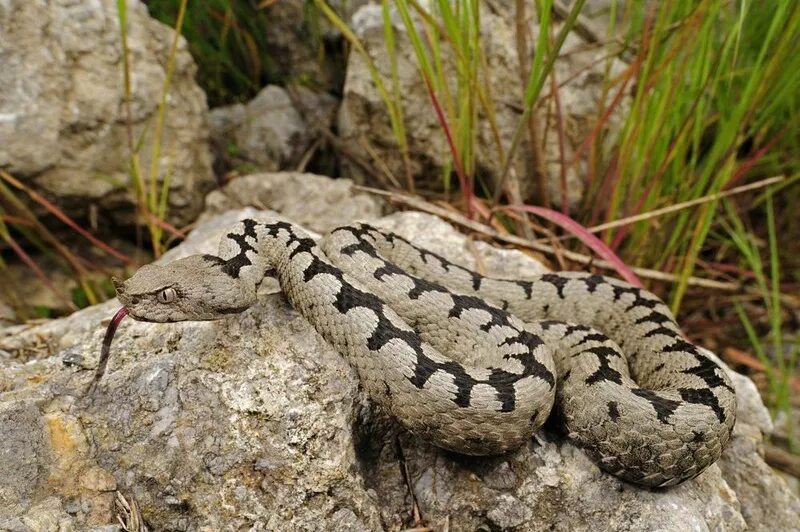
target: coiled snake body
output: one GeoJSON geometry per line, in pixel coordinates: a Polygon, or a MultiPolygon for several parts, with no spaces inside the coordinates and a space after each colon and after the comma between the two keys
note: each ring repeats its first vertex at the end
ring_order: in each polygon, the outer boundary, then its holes
{"type": "Polygon", "coordinates": [[[545,422],[553,405],[569,436],[603,469],[628,481],[649,486],[669,486],[694,477],[718,459],[732,432],[736,406],[734,392],[727,374],[700,349],[685,340],[667,307],[654,295],[616,279],[575,272],[550,273],[528,280],[489,279],[455,264],[400,237],[363,224],[338,228],[324,238],[321,248],[297,226],[284,222],[261,222],[244,219],[221,240],[219,255],[193,255],[163,266],[145,265],[124,283],[116,282],[119,299],[134,318],[156,322],[216,319],[245,310],[255,302],[257,287],[266,276],[275,276],[292,305],[354,366],[368,395],[412,431],[440,446],[460,453],[479,455],[499,453],[520,446],[545,422]]]}

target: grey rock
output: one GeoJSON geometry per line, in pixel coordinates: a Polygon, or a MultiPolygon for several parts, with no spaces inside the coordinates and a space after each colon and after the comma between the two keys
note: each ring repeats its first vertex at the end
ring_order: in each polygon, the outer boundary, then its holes
{"type": "MultiPolygon", "coordinates": [[[[774,432],[774,426],[768,410],[763,402],[756,386],[752,380],[736,372],[729,372],[733,381],[735,382],[737,393],[737,418],[739,428],[742,428],[744,424],[754,427],[762,434],[770,434],[774,432]]],[[[717,363],[722,363],[720,359],[716,357],[717,363]]]]}
{"type": "Polygon", "coordinates": [[[67,514],[61,506],[61,501],[59,497],[51,496],[44,499],[33,506],[20,518],[28,530],[39,532],[44,531],[53,532],[65,530],[76,530],[72,517],[67,514]]]}
{"type": "MultiPolygon", "coordinates": [[[[74,217],[87,217],[93,208],[121,223],[131,223],[134,217],[133,186],[128,176],[129,161],[120,33],[115,0],[75,1],[10,0],[0,3],[0,84],[5,88],[0,93],[0,166],[37,189],[74,217]]],[[[168,171],[170,176],[169,217],[178,226],[192,221],[200,212],[203,196],[213,184],[207,138],[205,95],[194,80],[195,67],[184,40],[180,38],[167,108],[160,154],[160,180],[168,171]]],[[[128,1],[128,42],[132,72],[130,104],[134,143],[145,129],[141,167],[147,172],[153,139],[153,125],[165,75],[166,59],[174,32],[170,28],[150,18],[144,4],[138,1],[128,1]]]]}
{"type": "MultiPolygon", "coordinates": [[[[404,431],[360,394],[356,375],[346,363],[279,294],[265,293],[252,309],[221,321],[162,324],[125,321],[118,331],[107,373],[92,397],[81,397],[92,371],[60,363],[62,355],[81,351],[88,361],[95,361],[103,332],[101,317],[110,316],[117,303],[112,301],[45,324],[19,328],[0,340],[0,347],[14,340],[17,350],[36,340],[52,347],[37,360],[22,363],[13,358],[4,363],[5,384],[0,399],[2,411],[26,412],[10,419],[3,432],[34,433],[44,427],[60,438],[40,437],[42,452],[34,453],[39,473],[20,476],[14,489],[16,503],[0,506],[0,515],[10,523],[25,523],[27,519],[60,519],[77,529],[114,522],[109,490],[116,488],[138,504],[152,529],[351,530],[397,530],[421,524],[449,530],[707,530],[790,529],[796,525],[798,499],[766,465],[758,451],[764,426],[763,407],[748,379],[733,374],[741,405],[736,432],[724,458],[693,480],[669,490],[642,490],[602,472],[580,451],[555,432],[543,431],[519,450],[497,457],[473,458],[442,451],[404,431]],[[415,524],[414,500],[424,521],[415,524]],[[45,476],[51,484],[46,492],[39,487],[45,476]]],[[[420,213],[400,213],[375,222],[466,264],[482,264],[488,273],[511,275],[540,272],[542,267],[518,252],[473,245],[442,220],[420,213]]],[[[206,221],[166,261],[188,253],[214,251],[218,238],[234,220],[257,213],[251,210],[231,211],[206,221]]],[[[278,214],[263,212],[259,216],[272,219],[278,214]]]]}
{"type": "Polygon", "coordinates": [[[726,481],[736,494],[741,506],[741,513],[751,530],[800,530],[800,501],[797,496],[797,491],[790,488],[784,479],[775,473],[763,460],[763,438],[761,433],[749,426],[737,427],[737,433],[725,451],[719,465],[726,481]]]}
{"type": "Polygon", "coordinates": [[[21,316],[16,315],[13,307],[29,309],[37,308],[46,309],[60,315],[65,315],[73,311],[74,307],[69,306],[71,302],[67,294],[72,294],[75,289],[79,288],[79,283],[75,276],[64,270],[55,258],[39,252],[34,251],[30,256],[50,280],[53,286],[58,287],[59,292],[55,293],[36,276],[32,275],[31,267],[19,260],[13,260],[6,263],[2,273],[2,283],[7,287],[0,292],[0,324],[4,319],[11,323],[18,323],[25,320],[24,309],[21,316]],[[2,314],[5,309],[7,314],[2,314]]]}
{"type": "Polygon", "coordinates": [[[728,373],[734,382],[737,393],[737,423],[734,429],[734,437],[718,463],[729,486],[736,492],[741,505],[741,513],[752,530],[800,530],[800,522],[796,519],[800,514],[800,501],[797,497],[797,487],[789,487],[785,479],[775,474],[763,460],[764,434],[774,434],[774,427],[768,411],[762,401],[755,384],[749,378],[732,371],[728,373]],[[772,501],[768,504],[763,503],[765,496],[772,501]],[[781,508],[781,512],[776,512],[775,508],[781,508]]]}
{"type": "MultiPolygon", "coordinates": [[[[16,313],[14,310],[7,302],[0,299],[0,332],[6,327],[11,325],[17,321],[16,313]]],[[[0,359],[4,355],[0,352],[0,359]]],[[[9,264],[6,265],[8,268],[9,264]]]]}
{"type": "Polygon", "coordinates": [[[315,92],[301,87],[293,88],[293,96],[284,88],[274,85],[268,85],[252,100],[245,105],[237,104],[213,109],[210,114],[211,134],[216,157],[217,171],[223,173],[230,169],[252,171],[274,171],[293,168],[298,165],[319,135],[316,131],[316,127],[330,128],[335,114],[336,100],[327,94],[315,92]]]}
{"type": "MultiPolygon", "coordinates": [[[[301,83],[326,90],[336,89],[340,87],[341,79],[341,59],[335,52],[337,45],[324,49],[325,42],[333,42],[342,37],[340,33],[327,19],[323,14],[303,0],[283,0],[266,5],[264,11],[270,22],[263,29],[267,43],[266,51],[271,59],[270,66],[273,77],[288,83],[301,83]]],[[[367,0],[333,0],[325,3],[344,20],[348,20],[351,14],[367,0]]]]}
{"type": "Polygon", "coordinates": [[[304,129],[302,119],[294,107],[286,91],[276,86],[266,86],[245,108],[244,121],[236,131],[236,139],[242,154],[255,164],[263,166],[265,170],[278,170],[283,163],[290,161],[295,154],[295,146],[304,129]],[[275,165],[271,169],[268,165],[275,165]]]}
{"type": "Polygon", "coordinates": [[[309,173],[291,172],[268,172],[237,177],[223,187],[210,193],[206,199],[206,209],[201,217],[201,221],[225,212],[247,206],[278,211],[305,227],[322,234],[354,220],[370,221],[380,217],[386,209],[385,203],[375,196],[355,191],[351,179],[334,179],[309,173]]]}
{"type": "Polygon", "coordinates": [[[0,434],[2,434],[2,447],[0,451],[0,478],[4,479],[0,489],[0,507],[28,503],[44,479],[41,464],[44,458],[45,444],[44,428],[38,408],[29,401],[10,401],[0,403],[0,434]]]}
{"type": "Polygon", "coordinates": [[[0,517],[0,530],[11,532],[29,532],[32,530],[24,524],[21,519],[17,517],[9,518],[8,519],[0,517]]]}
{"type": "MultiPolygon", "coordinates": [[[[338,117],[338,130],[349,152],[367,161],[374,161],[377,156],[394,177],[396,187],[405,183],[403,160],[390,124],[385,105],[373,82],[365,58],[354,50],[349,55],[342,103],[338,117]]],[[[450,151],[418,69],[412,46],[403,25],[395,22],[398,80],[410,153],[410,171],[417,182],[440,189],[442,170],[451,159],[450,151]]],[[[507,151],[521,114],[522,89],[515,40],[513,9],[492,9],[489,4],[482,4],[480,31],[489,83],[485,94],[492,99],[499,140],[507,151]]],[[[570,33],[555,67],[555,78],[562,84],[559,89],[559,102],[564,122],[565,141],[564,151],[567,162],[592,129],[598,104],[604,96],[602,86],[604,64],[602,48],[579,50],[585,43],[570,33]]],[[[391,87],[390,61],[384,40],[383,22],[379,5],[369,4],[360,8],[352,17],[352,25],[380,73],[386,87],[391,87]]],[[[552,104],[550,91],[546,88],[542,92],[537,122],[544,143],[542,147],[549,197],[560,203],[561,187],[561,151],[555,113],[546,111],[543,106],[552,104]]],[[[477,124],[477,166],[479,174],[491,182],[499,180],[503,157],[498,153],[496,136],[485,113],[481,111],[477,124]]],[[[536,192],[537,185],[533,175],[531,152],[526,141],[521,144],[512,167],[518,178],[520,195],[530,199],[536,192]]],[[[582,195],[585,170],[579,163],[565,170],[569,205],[577,204],[582,195]]],[[[382,178],[382,173],[369,174],[345,157],[342,162],[346,174],[358,182],[374,182],[382,178]]],[[[605,133],[610,141],[628,100],[624,97],[617,111],[610,116],[611,131],[605,133]]],[[[456,80],[453,64],[447,59],[448,45],[443,43],[445,78],[456,80]]],[[[612,77],[623,70],[623,64],[612,60],[610,69],[612,77]]],[[[531,24],[531,42],[536,42],[539,26],[531,24]]]]}
{"type": "Polygon", "coordinates": [[[231,151],[236,149],[234,144],[236,131],[246,119],[246,114],[245,105],[240,103],[212,108],[209,112],[209,126],[210,136],[214,149],[219,150],[231,151]]]}

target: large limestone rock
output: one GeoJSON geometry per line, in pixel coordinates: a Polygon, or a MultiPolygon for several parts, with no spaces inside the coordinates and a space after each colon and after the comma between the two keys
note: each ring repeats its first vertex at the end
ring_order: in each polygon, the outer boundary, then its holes
{"type": "Polygon", "coordinates": [[[337,105],[336,99],[326,93],[316,92],[300,87],[292,88],[292,93],[276,85],[268,85],[252,100],[246,104],[234,104],[213,109],[210,114],[212,147],[215,154],[215,169],[218,174],[225,174],[228,170],[269,171],[294,169],[313,154],[314,146],[320,139],[318,127],[328,131],[333,124],[337,105]]]}
{"type": "MultiPolygon", "coordinates": [[[[497,137],[491,127],[488,115],[480,109],[477,126],[477,175],[491,184],[501,176],[503,158],[497,148],[498,135],[506,153],[521,115],[522,93],[512,8],[494,10],[489,3],[481,5],[481,35],[488,85],[483,88],[486,98],[492,101],[497,127],[497,137]]],[[[353,50],[349,56],[342,103],[339,111],[338,124],[340,136],[347,142],[347,151],[369,161],[380,159],[379,169],[385,164],[400,184],[404,183],[404,169],[401,154],[391,128],[386,107],[373,82],[364,56],[353,50]]],[[[403,24],[395,21],[398,78],[411,159],[411,171],[417,181],[440,187],[442,170],[451,159],[446,139],[418,70],[416,58],[403,24]]],[[[554,68],[559,87],[559,103],[563,118],[564,158],[567,162],[592,129],[599,102],[603,99],[604,48],[582,49],[586,44],[577,35],[569,34],[562,50],[554,68]]],[[[542,143],[543,165],[546,171],[549,198],[559,203],[561,192],[561,145],[549,81],[541,92],[536,124],[542,143]]],[[[380,5],[365,5],[354,14],[351,23],[382,76],[386,87],[391,87],[390,61],[384,38],[383,22],[380,5]]],[[[523,198],[533,198],[537,187],[533,172],[530,148],[527,141],[521,144],[513,165],[523,198]]],[[[576,204],[583,192],[584,167],[580,163],[564,168],[569,204],[576,204]]],[[[375,177],[344,158],[345,174],[360,182],[375,182],[375,177]]],[[[624,67],[619,61],[611,61],[610,77],[618,75],[624,67]]],[[[456,80],[456,73],[452,65],[445,62],[446,79],[456,80]]],[[[532,46],[538,36],[538,25],[530,24],[532,46]]],[[[615,125],[619,115],[615,112],[610,122],[615,125]]],[[[443,54],[448,54],[448,44],[442,43],[443,54]]]]}
{"type": "MultiPolygon", "coordinates": [[[[437,530],[796,530],[800,502],[764,462],[759,451],[764,432],[771,431],[770,419],[750,379],[731,372],[740,402],[734,438],[720,461],[697,478],[670,490],[643,490],[604,473],[557,433],[545,429],[520,450],[498,457],[470,458],[439,450],[403,430],[377,410],[359,390],[357,377],[347,364],[277,292],[274,284],[265,283],[259,303],[244,313],[221,321],[154,324],[126,320],[118,331],[107,373],[93,396],[82,396],[96,363],[105,323],[118,304],[112,301],[47,323],[13,327],[0,331],[0,432],[3,436],[0,473],[6,480],[0,490],[0,530],[97,530],[114,520],[113,502],[116,490],[140,505],[144,519],[154,530],[397,530],[423,524],[437,530]]],[[[543,267],[518,251],[497,249],[481,242],[471,243],[444,222],[426,214],[402,212],[376,222],[464,264],[511,278],[541,273],[543,267]]],[[[163,258],[164,262],[192,253],[214,252],[219,238],[233,222],[245,216],[276,217],[274,212],[247,209],[223,213],[198,226],[187,241],[163,258]]]]}
{"type": "MultiPolygon", "coordinates": [[[[11,0],[0,3],[0,142],[0,167],[35,186],[73,216],[84,217],[94,207],[119,222],[129,223],[134,213],[129,167],[120,30],[115,0],[73,1],[11,0]]],[[[201,211],[203,194],[213,185],[207,137],[205,94],[194,81],[195,65],[181,38],[170,90],[159,161],[161,175],[170,174],[169,219],[178,226],[192,221],[201,211]]],[[[173,30],[149,17],[145,5],[137,0],[128,0],[128,43],[130,51],[131,91],[131,115],[135,143],[144,130],[141,164],[146,173],[149,166],[154,127],[173,30]]]]}

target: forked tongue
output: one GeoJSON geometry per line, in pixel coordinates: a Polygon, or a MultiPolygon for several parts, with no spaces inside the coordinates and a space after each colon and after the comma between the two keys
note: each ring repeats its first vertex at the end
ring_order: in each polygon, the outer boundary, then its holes
{"type": "Polygon", "coordinates": [[[122,307],[113,316],[109,324],[104,337],[101,349],[101,353],[97,368],[93,379],[88,390],[88,394],[92,394],[98,383],[104,374],[110,353],[111,344],[117,329],[121,321],[129,314],[128,308],[122,307]]]}

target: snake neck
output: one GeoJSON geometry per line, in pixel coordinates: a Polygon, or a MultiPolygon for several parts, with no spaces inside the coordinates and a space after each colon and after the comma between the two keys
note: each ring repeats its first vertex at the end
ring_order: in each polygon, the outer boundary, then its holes
{"type": "Polygon", "coordinates": [[[249,218],[239,223],[221,242],[219,256],[221,260],[220,265],[225,273],[245,285],[257,288],[266,277],[274,277],[278,279],[285,293],[291,294],[293,288],[302,290],[301,281],[307,280],[310,271],[319,261],[317,244],[311,237],[296,226],[286,222],[258,222],[249,218]]]}

